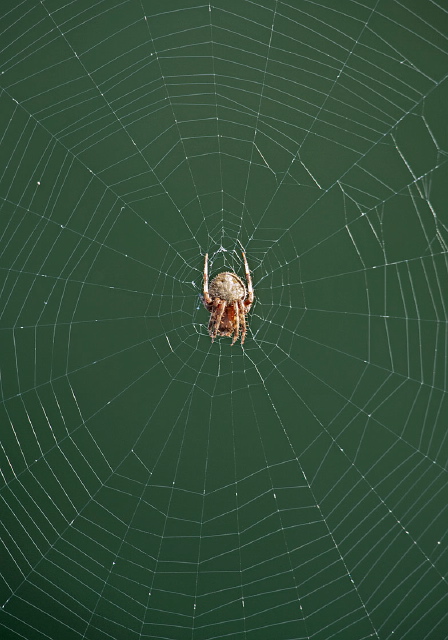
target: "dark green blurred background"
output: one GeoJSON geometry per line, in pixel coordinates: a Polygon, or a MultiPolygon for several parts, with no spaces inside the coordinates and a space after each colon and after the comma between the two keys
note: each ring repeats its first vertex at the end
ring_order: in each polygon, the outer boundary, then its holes
{"type": "Polygon", "coordinates": [[[447,391],[448,3],[425,0],[219,1],[210,5],[178,0],[2,1],[0,12],[0,282],[1,638],[39,640],[204,639],[225,638],[256,640],[400,638],[436,640],[448,638],[447,391]],[[243,275],[242,248],[252,270],[256,298],[244,347],[223,337],[211,344],[201,297],[204,254],[209,252],[211,277],[226,269],[243,275]]]}

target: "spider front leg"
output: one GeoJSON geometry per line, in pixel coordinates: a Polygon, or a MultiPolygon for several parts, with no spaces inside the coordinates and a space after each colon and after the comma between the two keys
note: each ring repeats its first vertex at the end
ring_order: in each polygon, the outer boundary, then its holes
{"type": "Polygon", "coordinates": [[[233,302],[234,318],[234,336],[232,341],[231,346],[236,342],[239,336],[240,326],[240,316],[239,305],[238,301],[233,302]]]}
{"type": "Polygon", "coordinates": [[[245,308],[243,312],[248,313],[254,300],[254,294],[252,282],[249,268],[247,260],[244,252],[242,252],[245,267],[245,271],[247,283],[248,296],[246,300],[244,300],[244,304],[245,308]]]}
{"type": "Polygon", "coordinates": [[[243,346],[247,330],[247,326],[246,322],[245,313],[247,313],[248,308],[244,308],[244,304],[242,300],[238,301],[238,305],[240,313],[241,327],[241,343],[243,346]]]}
{"type": "Polygon", "coordinates": [[[215,298],[212,303],[212,307],[209,324],[208,330],[213,342],[217,335],[226,306],[226,301],[215,298]]]}
{"type": "Polygon", "coordinates": [[[208,289],[209,282],[208,273],[208,253],[206,253],[205,256],[204,268],[203,279],[203,293],[204,303],[207,309],[210,310],[209,307],[213,302],[213,300],[210,295],[208,289]]]}

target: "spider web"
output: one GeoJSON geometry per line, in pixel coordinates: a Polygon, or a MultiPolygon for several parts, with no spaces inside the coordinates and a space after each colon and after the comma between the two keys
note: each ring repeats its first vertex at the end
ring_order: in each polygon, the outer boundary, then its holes
{"type": "Polygon", "coordinates": [[[426,0],[219,1],[209,4],[128,0],[3,2],[1,19],[0,314],[1,363],[1,638],[54,639],[284,639],[447,638],[447,293],[447,142],[448,4],[426,0]],[[211,277],[226,269],[245,277],[240,251],[245,250],[254,281],[255,297],[244,347],[225,338],[210,342],[201,294],[204,253],[209,252],[211,277]]]}

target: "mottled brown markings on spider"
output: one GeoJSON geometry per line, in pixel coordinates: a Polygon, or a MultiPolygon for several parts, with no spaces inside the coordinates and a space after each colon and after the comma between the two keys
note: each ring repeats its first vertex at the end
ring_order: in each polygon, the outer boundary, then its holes
{"type": "Polygon", "coordinates": [[[241,278],[232,272],[222,272],[213,279],[209,287],[208,278],[208,254],[205,255],[204,270],[204,284],[203,289],[204,305],[210,313],[208,330],[213,342],[217,335],[227,337],[233,336],[232,346],[236,341],[241,329],[241,343],[244,343],[247,330],[245,316],[250,309],[254,299],[254,295],[250,273],[247,261],[244,253],[242,253],[245,269],[247,284],[247,290],[241,278]]]}
{"type": "Polygon", "coordinates": [[[210,284],[209,291],[212,298],[219,298],[229,303],[241,299],[245,299],[246,295],[246,288],[241,279],[236,274],[228,272],[222,272],[215,277],[210,284]]]}

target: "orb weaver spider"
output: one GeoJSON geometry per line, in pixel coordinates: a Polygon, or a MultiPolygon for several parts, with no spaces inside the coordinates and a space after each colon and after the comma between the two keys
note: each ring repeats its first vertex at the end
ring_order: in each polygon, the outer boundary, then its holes
{"type": "Polygon", "coordinates": [[[209,287],[208,268],[208,252],[205,257],[203,280],[203,300],[205,308],[210,312],[208,331],[213,343],[217,335],[228,337],[233,336],[232,345],[237,341],[241,329],[241,344],[244,344],[247,328],[245,316],[249,312],[254,300],[254,294],[251,277],[245,253],[243,251],[242,255],[244,262],[247,285],[247,289],[241,278],[232,272],[221,272],[212,280],[209,287]]]}

